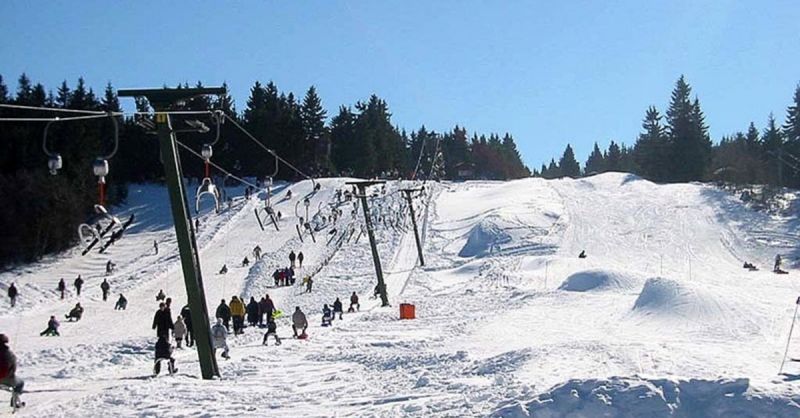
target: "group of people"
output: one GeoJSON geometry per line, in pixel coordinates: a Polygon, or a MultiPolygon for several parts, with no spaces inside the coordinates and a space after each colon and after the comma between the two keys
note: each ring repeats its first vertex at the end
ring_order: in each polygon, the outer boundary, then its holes
{"type": "Polygon", "coordinates": [[[173,355],[173,347],[170,341],[170,333],[176,344],[176,348],[182,348],[184,341],[187,347],[193,347],[195,340],[190,306],[187,303],[182,309],[173,322],[171,309],[172,299],[168,297],[159,302],[158,310],[155,312],[152,325],[152,329],[156,331],[157,341],[155,345],[155,352],[154,375],[159,374],[161,369],[161,363],[167,362],[168,366],[168,370],[170,374],[177,372],[173,355]]]}

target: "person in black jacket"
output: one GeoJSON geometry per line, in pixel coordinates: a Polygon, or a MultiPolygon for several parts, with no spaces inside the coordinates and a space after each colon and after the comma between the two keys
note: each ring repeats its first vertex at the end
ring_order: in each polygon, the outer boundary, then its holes
{"type": "Polygon", "coordinates": [[[333,317],[335,318],[336,314],[338,313],[340,320],[342,319],[343,315],[343,305],[338,296],[333,304],[333,317]]]}
{"type": "Polygon", "coordinates": [[[168,337],[161,335],[159,338],[155,346],[155,354],[154,375],[159,375],[162,361],[168,361],[168,370],[171,375],[178,371],[175,367],[175,360],[172,356],[173,349],[168,340],[168,337]]]}
{"type": "Polygon", "coordinates": [[[246,308],[247,314],[247,320],[250,326],[255,326],[258,324],[260,315],[260,309],[258,303],[253,296],[250,300],[246,308]]]}
{"type": "Polygon", "coordinates": [[[171,316],[167,308],[166,304],[162,302],[159,304],[159,308],[155,313],[153,322],[152,329],[156,330],[157,337],[166,336],[164,337],[169,338],[170,329],[172,329],[174,325],[172,321],[171,316]]]}
{"type": "Polygon", "coordinates": [[[65,282],[63,278],[61,278],[58,284],[57,289],[60,293],[60,296],[62,300],[65,299],[65,293],[66,287],[65,282]]]}
{"type": "Polygon", "coordinates": [[[84,282],[80,274],[75,280],[74,283],[75,289],[76,287],[77,296],[80,296],[82,286],[84,282]]]}
{"type": "Polygon", "coordinates": [[[9,286],[8,291],[8,296],[10,300],[11,307],[14,307],[16,303],[16,299],[18,295],[18,291],[14,283],[13,283],[9,286]]]}
{"type": "Polygon", "coordinates": [[[274,336],[276,345],[281,345],[281,341],[277,334],[276,328],[276,324],[273,318],[269,317],[267,324],[267,331],[263,338],[262,345],[268,345],[267,340],[270,335],[274,336]]]}
{"type": "Polygon", "coordinates": [[[124,296],[123,294],[120,294],[118,300],[115,305],[114,309],[117,310],[125,310],[127,306],[127,300],[124,296]]]}
{"type": "Polygon", "coordinates": [[[0,385],[8,387],[12,390],[11,405],[14,410],[25,404],[19,399],[24,387],[24,381],[16,376],[17,362],[17,358],[8,346],[9,340],[5,334],[0,334],[0,385]]]}
{"type": "Polygon", "coordinates": [[[103,302],[104,301],[106,301],[110,290],[110,285],[107,281],[107,279],[104,279],[100,286],[102,291],[103,302]]]}
{"type": "Polygon", "coordinates": [[[220,305],[217,308],[216,313],[216,317],[222,319],[226,330],[230,330],[229,324],[231,317],[231,312],[229,307],[223,298],[220,305]]]}
{"type": "Polygon", "coordinates": [[[187,332],[186,333],[186,346],[190,347],[194,345],[194,338],[192,321],[191,316],[191,311],[188,303],[181,309],[180,315],[183,317],[187,332]]]}

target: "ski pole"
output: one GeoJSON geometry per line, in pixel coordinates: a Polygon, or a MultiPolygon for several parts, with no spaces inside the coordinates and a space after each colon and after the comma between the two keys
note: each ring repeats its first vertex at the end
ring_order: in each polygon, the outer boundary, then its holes
{"type": "Polygon", "coordinates": [[[798,297],[794,313],[786,346],[784,355],[780,366],[779,375],[783,373],[782,372],[788,352],[793,330],[795,323],[798,310],[800,307],[800,297],[798,297]]]}

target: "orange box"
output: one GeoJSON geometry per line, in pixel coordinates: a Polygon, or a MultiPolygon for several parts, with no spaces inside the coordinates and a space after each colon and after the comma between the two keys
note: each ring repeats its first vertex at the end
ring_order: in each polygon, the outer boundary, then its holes
{"type": "Polygon", "coordinates": [[[400,319],[415,319],[415,306],[412,304],[411,304],[404,303],[400,304],[400,319]]]}

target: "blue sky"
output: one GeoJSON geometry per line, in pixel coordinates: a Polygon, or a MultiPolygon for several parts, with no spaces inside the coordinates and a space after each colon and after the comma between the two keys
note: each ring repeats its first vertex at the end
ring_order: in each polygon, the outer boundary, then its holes
{"type": "Polygon", "coordinates": [[[611,139],[633,144],[648,105],[664,110],[675,80],[684,73],[701,101],[714,139],[745,128],[751,120],[762,128],[770,111],[782,122],[800,76],[800,4],[796,1],[512,1],[498,2],[476,1],[41,1],[4,0],[0,2],[0,72],[12,90],[21,72],[53,89],[65,78],[72,87],[80,75],[98,91],[110,80],[116,88],[173,85],[183,81],[217,85],[227,81],[239,109],[243,108],[253,82],[274,80],[280,89],[301,96],[310,85],[315,84],[331,117],[340,104],[351,104],[374,93],[388,101],[396,125],[412,130],[423,124],[434,130],[448,130],[458,123],[471,131],[513,133],[525,161],[533,168],[561,153],[570,142],[582,162],[596,140],[605,147],[611,139]]]}

